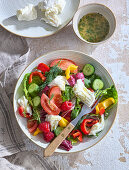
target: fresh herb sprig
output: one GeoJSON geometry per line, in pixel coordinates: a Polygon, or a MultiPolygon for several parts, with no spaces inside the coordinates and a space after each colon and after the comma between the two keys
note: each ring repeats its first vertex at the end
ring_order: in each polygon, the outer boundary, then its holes
{"type": "Polygon", "coordinates": [[[41,123],[40,116],[40,111],[38,109],[34,108],[33,109],[33,119],[38,121],[38,123],[41,123]]]}
{"type": "Polygon", "coordinates": [[[53,99],[54,95],[55,94],[52,94],[49,100],[49,105],[50,103],[50,101],[53,99]]]}
{"type": "Polygon", "coordinates": [[[80,102],[81,102],[79,98],[76,98],[76,103],[74,108],[71,113],[71,116],[72,120],[76,118],[80,112],[81,111],[81,107],[80,102]]]}
{"type": "Polygon", "coordinates": [[[65,87],[65,91],[62,92],[62,98],[63,102],[71,100],[75,97],[75,95],[73,91],[73,88],[70,86],[66,85],[65,87]]]}
{"type": "Polygon", "coordinates": [[[56,65],[52,67],[51,67],[49,72],[46,72],[45,75],[46,79],[44,83],[40,86],[40,90],[43,90],[45,87],[46,86],[50,83],[51,83],[53,79],[54,79],[59,75],[62,73],[62,69],[56,65]]]}
{"type": "Polygon", "coordinates": [[[100,94],[101,97],[103,95],[102,101],[111,97],[113,97],[115,101],[115,103],[109,107],[108,107],[108,110],[112,108],[112,106],[114,106],[118,102],[118,94],[116,89],[114,85],[111,86],[108,88],[104,90],[99,90],[99,93],[98,93],[98,91],[96,93],[97,94],[96,97],[99,96],[99,94],[100,94]],[[100,93],[101,93],[101,94],[100,93]]]}

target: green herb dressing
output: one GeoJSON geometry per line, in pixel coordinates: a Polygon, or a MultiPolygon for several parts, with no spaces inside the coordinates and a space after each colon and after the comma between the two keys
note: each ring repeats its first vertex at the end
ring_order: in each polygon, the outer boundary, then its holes
{"type": "Polygon", "coordinates": [[[80,34],[82,38],[89,42],[93,42],[94,43],[99,42],[105,39],[105,38],[109,32],[109,23],[106,18],[102,15],[98,13],[90,13],[86,15],[81,18],[78,25],[78,29],[80,34]]]}

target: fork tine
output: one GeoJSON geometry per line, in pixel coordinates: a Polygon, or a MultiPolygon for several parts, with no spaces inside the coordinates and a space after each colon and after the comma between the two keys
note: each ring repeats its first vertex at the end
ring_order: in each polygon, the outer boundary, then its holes
{"type": "Polygon", "coordinates": [[[100,95],[97,97],[98,100],[94,106],[93,105],[92,111],[100,101],[102,99],[103,95],[98,99],[98,98],[100,95]]]}
{"type": "Polygon", "coordinates": [[[96,97],[100,91],[101,90],[96,90],[95,95],[96,97]]]}
{"type": "Polygon", "coordinates": [[[102,92],[101,90],[97,90],[95,94],[96,97],[98,95],[99,97],[102,92]]]}
{"type": "Polygon", "coordinates": [[[95,100],[95,101],[98,100],[98,99],[102,93],[102,91],[100,92],[100,89],[99,91],[100,93],[96,93],[99,94],[95,100]]]}

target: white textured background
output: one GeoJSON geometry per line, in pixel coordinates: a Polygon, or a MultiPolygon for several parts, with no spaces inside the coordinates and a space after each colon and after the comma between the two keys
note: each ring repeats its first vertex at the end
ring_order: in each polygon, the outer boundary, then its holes
{"type": "MultiPolygon", "coordinates": [[[[46,38],[36,39],[26,39],[30,47],[30,55],[29,57],[33,60],[35,56],[37,57],[49,51],[60,49],[68,49],[81,51],[91,55],[101,63],[102,63],[112,76],[116,84],[118,90],[119,96],[119,104],[117,117],[114,124],[112,128],[105,138],[99,143],[93,147],[85,151],[79,153],[67,155],[57,155],[50,158],[56,165],[60,170],[66,169],[81,170],[122,170],[129,169],[129,105],[128,107],[129,102],[129,45],[129,0],[81,0],[80,6],[89,3],[95,2],[104,4],[111,9],[114,13],[116,17],[117,23],[117,27],[115,32],[111,39],[110,38],[107,42],[96,47],[89,45],[87,45],[79,40],[74,33],[72,29],[72,23],[55,35],[46,38]]],[[[6,158],[12,164],[14,164],[14,169],[18,169],[15,167],[20,165],[21,169],[34,170],[38,170],[42,169],[41,163],[37,161],[35,157],[30,153],[22,152],[6,158]]]]}

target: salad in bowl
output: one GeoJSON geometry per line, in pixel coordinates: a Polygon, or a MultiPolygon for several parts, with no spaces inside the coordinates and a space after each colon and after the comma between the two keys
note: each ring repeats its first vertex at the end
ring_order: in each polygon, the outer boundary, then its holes
{"type": "Polygon", "coordinates": [[[105,122],[108,118],[110,114],[110,110],[117,104],[118,98],[117,92],[113,83],[107,88],[103,76],[100,76],[96,70],[94,63],[84,63],[81,68],[73,61],[67,58],[62,57],[51,61],[47,64],[43,62],[39,62],[32,70],[25,74],[23,79],[21,83],[22,85],[22,95],[18,97],[16,102],[17,106],[17,110],[16,114],[20,115],[26,124],[25,128],[33,137],[34,142],[34,138],[39,139],[44,142],[47,143],[51,142],[55,137],[59,135],[66,126],[74,119],[78,116],[81,111],[83,105],[85,104],[90,108],[95,101],[95,99],[100,92],[103,96],[101,100],[95,108],[91,113],[87,114],[80,119],[74,129],[61,144],[58,148],[68,151],[79,144],[88,141],[88,138],[93,139],[97,138],[105,128],[105,122]],[[39,138],[35,137],[39,136],[39,138]]]}

